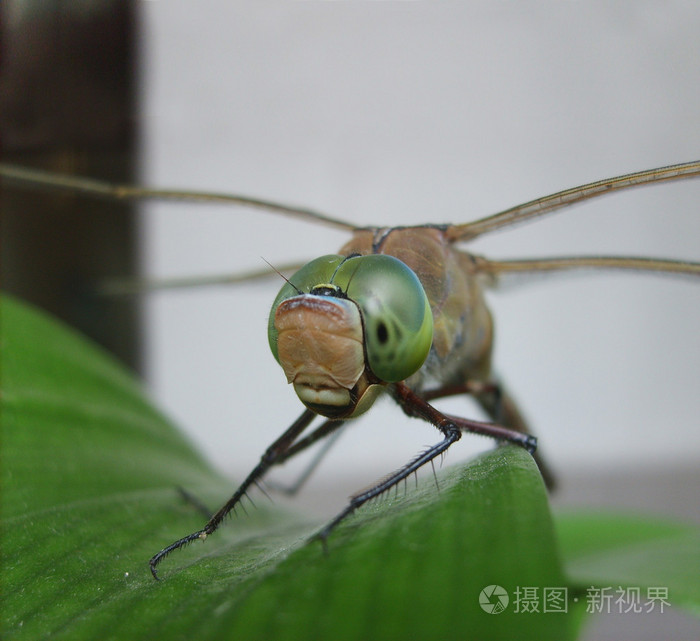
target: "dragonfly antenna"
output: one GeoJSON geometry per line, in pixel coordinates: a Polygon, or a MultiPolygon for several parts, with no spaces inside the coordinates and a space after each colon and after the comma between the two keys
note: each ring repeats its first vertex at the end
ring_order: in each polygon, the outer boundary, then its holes
{"type": "Polygon", "coordinates": [[[304,293],[295,285],[280,271],[273,265],[262,256],[260,258],[276,273],[288,284],[293,287],[296,291],[298,295],[302,295],[304,293]]]}

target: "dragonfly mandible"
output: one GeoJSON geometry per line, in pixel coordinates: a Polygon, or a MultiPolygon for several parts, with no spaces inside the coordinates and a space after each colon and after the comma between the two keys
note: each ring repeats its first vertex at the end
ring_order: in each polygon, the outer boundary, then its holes
{"type": "MultiPolygon", "coordinates": [[[[443,453],[467,431],[516,444],[535,454],[537,440],[531,435],[514,399],[493,375],[491,367],[493,321],[482,292],[507,274],[534,273],[587,269],[630,270],[700,278],[699,262],[626,256],[588,256],[496,261],[461,250],[458,245],[495,230],[546,215],[578,202],[632,187],[700,176],[700,160],[620,176],[565,190],[469,223],[396,227],[359,227],[321,213],[242,196],[134,188],[2,165],[0,175],[10,180],[120,199],[160,198],[233,203],[309,219],[349,231],[353,235],[339,251],[302,265],[284,284],[271,309],[268,331],[270,347],[306,409],[270,447],[229,500],[198,530],[168,545],[150,559],[150,570],[156,579],[158,566],[167,555],[193,541],[211,536],[254,484],[258,484],[269,470],[337,431],[347,421],[367,411],[380,393],[389,394],[406,414],[429,422],[441,432],[443,439],[370,488],[352,496],[347,506],[313,538],[324,541],[341,521],[371,499],[388,490],[443,453]],[[446,414],[431,404],[432,400],[458,394],[472,395],[494,422],[484,422],[446,414]],[[318,415],[327,419],[304,435],[318,415]]],[[[195,281],[158,282],[155,287],[175,287],[208,282],[201,278],[195,281]]],[[[537,460],[546,482],[552,487],[554,480],[545,463],[537,460]]],[[[226,280],[235,282],[270,274],[268,270],[226,280]]]]}

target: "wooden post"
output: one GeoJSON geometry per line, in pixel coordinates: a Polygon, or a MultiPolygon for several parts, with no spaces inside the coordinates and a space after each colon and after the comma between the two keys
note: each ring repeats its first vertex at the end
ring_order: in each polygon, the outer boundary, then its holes
{"type": "MultiPolygon", "coordinates": [[[[133,181],[137,137],[135,63],[137,36],[136,12],[131,2],[70,3],[57,0],[35,3],[11,1],[3,15],[0,67],[0,140],[3,160],[40,168],[119,181],[133,181]]],[[[78,196],[4,187],[0,195],[2,212],[2,289],[50,311],[108,348],[130,367],[140,369],[138,300],[131,299],[111,299],[95,295],[95,284],[107,277],[134,277],[137,272],[137,243],[135,214],[129,206],[88,199],[78,196]]]]}

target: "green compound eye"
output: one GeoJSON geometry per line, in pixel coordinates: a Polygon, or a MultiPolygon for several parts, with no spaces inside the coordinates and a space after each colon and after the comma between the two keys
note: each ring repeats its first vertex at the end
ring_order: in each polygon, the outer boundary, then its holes
{"type": "Polygon", "coordinates": [[[340,265],[333,280],[360,308],[364,322],[366,349],[370,369],[381,381],[396,382],[404,380],[416,372],[423,365],[432,344],[433,324],[431,309],[422,285],[413,271],[401,261],[387,254],[351,257],[340,265]]]}

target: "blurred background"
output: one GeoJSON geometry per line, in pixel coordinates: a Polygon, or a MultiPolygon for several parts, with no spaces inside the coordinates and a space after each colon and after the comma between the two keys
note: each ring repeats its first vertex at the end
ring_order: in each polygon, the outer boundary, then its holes
{"type": "MultiPolygon", "coordinates": [[[[143,185],[234,192],[318,209],[360,225],[462,222],[589,181],[697,158],[700,154],[700,6],[688,2],[586,3],[256,3],[155,1],[132,4],[126,13],[132,25],[125,117],[101,121],[121,123],[113,137],[128,166],[110,174],[103,164],[66,163],[97,177],[132,179],[143,185]]],[[[700,400],[698,393],[700,290],[691,279],[605,274],[541,279],[489,295],[496,323],[495,366],[521,405],[562,482],[554,504],[605,506],[699,520],[700,400]]],[[[280,284],[274,278],[263,284],[149,295],[141,301],[122,301],[144,333],[124,360],[141,368],[156,400],[219,469],[239,480],[302,409],[266,345],[267,314],[280,284]]],[[[107,247],[132,245],[128,260],[105,267],[107,248],[97,253],[101,274],[155,277],[232,273],[335,252],[347,237],[338,231],[250,210],[164,203],[141,206],[129,240],[107,233],[107,247]]],[[[468,248],[495,258],[619,253],[698,260],[700,182],[688,180],[598,199],[545,220],[485,237],[468,248]]],[[[298,500],[324,517],[336,512],[348,494],[391,471],[440,436],[384,401],[347,429],[298,500]]],[[[448,453],[445,465],[467,459],[490,445],[477,437],[464,439],[448,453]]],[[[479,418],[477,409],[461,398],[440,407],[479,418]]],[[[273,473],[276,480],[292,480],[304,462],[273,473]]],[[[18,159],[32,162],[31,150],[19,143],[11,150],[18,159]]],[[[6,9],[6,28],[26,10],[6,9]]],[[[114,99],[90,101],[87,114],[114,99]]],[[[66,3],[82,16],[88,3],[66,3]]],[[[53,155],[52,169],[67,164],[53,155]]]]}

